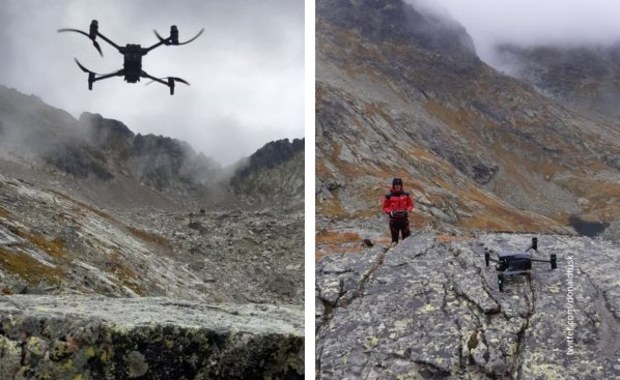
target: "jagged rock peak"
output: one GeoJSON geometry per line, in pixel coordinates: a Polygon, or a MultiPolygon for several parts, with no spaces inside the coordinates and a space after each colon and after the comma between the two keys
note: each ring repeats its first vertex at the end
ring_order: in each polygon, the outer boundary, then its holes
{"type": "Polygon", "coordinates": [[[272,168],[291,159],[296,154],[304,149],[304,139],[294,139],[291,143],[288,138],[274,141],[268,143],[258,150],[248,158],[248,164],[237,173],[242,176],[252,171],[265,168],[272,168]]]}
{"type": "Polygon", "coordinates": [[[377,41],[409,41],[423,48],[442,51],[451,55],[459,55],[474,56],[474,44],[464,27],[446,15],[431,11],[427,7],[409,3],[402,0],[377,0],[371,1],[337,0],[317,0],[317,21],[330,23],[344,29],[354,29],[367,38],[377,41]]]}

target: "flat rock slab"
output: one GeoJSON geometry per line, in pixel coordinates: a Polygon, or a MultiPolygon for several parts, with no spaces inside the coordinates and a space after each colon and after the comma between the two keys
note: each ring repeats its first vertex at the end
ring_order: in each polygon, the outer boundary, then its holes
{"type": "Polygon", "coordinates": [[[485,266],[484,248],[494,252],[519,251],[527,247],[533,235],[505,234],[482,234],[476,237],[456,238],[449,242],[438,241],[433,234],[421,234],[407,239],[387,252],[376,246],[359,255],[347,254],[326,255],[317,264],[316,309],[317,337],[316,364],[319,379],[523,379],[620,379],[620,281],[619,244],[603,240],[578,237],[539,235],[539,252],[536,259],[547,259],[549,254],[557,254],[559,267],[552,271],[548,263],[536,263],[530,276],[517,276],[506,281],[503,293],[499,291],[495,266],[485,266]]]}
{"type": "Polygon", "coordinates": [[[221,304],[211,305],[161,298],[108,298],[100,296],[50,296],[14,295],[0,298],[0,379],[155,379],[188,379],[303,378],[304,331],[303,327],[304,315],[302,307],[246,304],[221,304]]]}

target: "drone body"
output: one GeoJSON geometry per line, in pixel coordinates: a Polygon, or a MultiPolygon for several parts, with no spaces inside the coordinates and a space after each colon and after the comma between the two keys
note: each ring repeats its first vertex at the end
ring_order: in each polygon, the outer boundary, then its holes
{"type": "Polygon", "coordinates": [[[499,272],[498,277],[498,284],[500,292],[503,292],[505,279],[509,276],[520,275],[530,275],[530,271],[532,268],[532,262],[543,262],[550,263],[552,270],[557,268],[557,257],[554,253],[550,255],[550,260],[540,260],[532,258],[530,251],[534,252],[538,252],[538,239],[534,237],[531,244],[524,252],[508,253],[499,253],[497,260],[490,257],[490,251],[485,248],[485,260],[486,266],[489,266],[489,262],[496,262],[496,270],[499,272]]]}
{"type": "Polygon", "coordinates": [[[199,33],[191,39],[181,44],[178,39],[179,35],[178,29],[174,24],[170,30],[170,36],[166,38],[161,37],[155,30],[154,33],[160,41],[149,47],[144,48],[138,44],[128,44],[123,47],[118,45],[102,34],[98,30],[98,20],[92,20],[88,33],[75,29],[59,29],[58,32],[76,32],[86,36],[92,41],[95,48],[103,57],[103,53],[99,44],[96,39],[99,37],[109,44],[116,48],[118,52],[124,56],[124,64],[122,69],[112,73],[101,75],[94,72],[86,68],[76,59],[75,60],[80,69],[89,75],[88,80],[89,91],[91,90],[94,82],[118,76],[123,76],[125,81],[129,83],[135,83],[140,81],[140,78],[147,78],[159,83],[166,85],[170,88],[170,94],[173,95],[176,81],[189,85],[187,81],[177,77],[156,78],[146,73],[142,68],[142,57],[146,55],[152,50],[162,45],[173,46],[183,45],[191,42],[197,38],[203,33],[204,29],[201,29],[199,33]]]}

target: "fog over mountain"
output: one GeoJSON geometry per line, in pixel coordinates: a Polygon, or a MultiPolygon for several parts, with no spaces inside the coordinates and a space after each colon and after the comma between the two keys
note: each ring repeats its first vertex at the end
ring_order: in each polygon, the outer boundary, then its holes
{"type": "Polygon", "coordinates": [[[544,2],[529,0],[508,0],[499,2],[490,0],[478,0],[465,2],[457,0],[406,0],[417,7],[423,6],[441,14],[450,15],[466,28],[469,35],[473,38],[478,55],[488,63],[494,64],[493,46],[499,43],[510,43],[524,46],[554,44],[570,45],[583,44],[610,44],[620,40],[620,24],[618,20],[620,13],[620,2],[610,0],[576,1],[549,0],[544,2]]]}

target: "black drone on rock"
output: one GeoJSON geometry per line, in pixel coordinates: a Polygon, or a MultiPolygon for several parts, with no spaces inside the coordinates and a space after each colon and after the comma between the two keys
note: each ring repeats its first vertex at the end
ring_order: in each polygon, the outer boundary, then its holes
{"type": "Polygon", "coordinates": [[[76,59],[75,60],[80,69],[89,75],[88,80],[89,90],[91,90],[94,82],[117,76],[124,76],[124,80],[129,83],[136,83],[142,78],[147,78],[159,83],[166,85],[170,88],[170,95],[174,94],[175,83],[178,82],[189,85],[187,81],[177,77],[172,77],[156,78],[146,73],[142,68],[142,58],[152,50],[163,45],[167,46],[171,45],[175,46],[188,44],[196,39],[204,32],[204,28],[200,30],[198,34],[186,42],[179,42],[179,32],[175,25],[171,26],[169,37],[163,38],[155,30],[154,33],[160,41],[145,49],[138,44],[128,44],[123,47],[118,45],[105,36],[98,32],[98,20],[92,20],[90,26],[89,33],[76,29],[59,29],[58,32],[76,32],[86,36],[91,39],[95,48],[103,56],[102,50],[96,38],[99,37],[117,49],[119,53],[124,56],[124,65],[122,69],[112,73],[106,74],[98,74],[86,68],[76,59]]]}
{"type": "Polygon", "coordinates": [[[530,251],[537,252],[538,254],[538,239],[533,236],[531,245],[523,252],[509,253],[498,253],[498,258],[494,259],[490,257],[491,251],[485,247],[485,262],[488,267],[490,261],[497,263],[496,266],[496,270],[502,273],[498,273],[498,282],[499,290],[503,293],[505,277],[524,274],[529,276],[532,268],[532,262],[543,262],[550,263],[552,270],[557,268],[557,258],[556,254],[550,254],[550,260],[540,260],[532,258],[530,251]]]}

